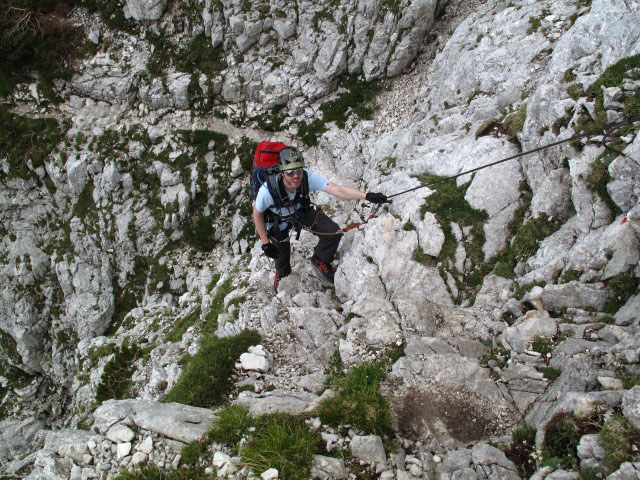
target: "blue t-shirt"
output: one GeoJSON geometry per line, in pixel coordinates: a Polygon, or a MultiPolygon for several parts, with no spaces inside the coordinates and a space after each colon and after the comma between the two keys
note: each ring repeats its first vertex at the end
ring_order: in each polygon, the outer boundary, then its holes
{"type": "MultiPolygon", "coordinates": [[[[282,211],[281,213],[273,197],[265,185],[262,185],[259,190],[255,202],[255,207],[259,212],[263,212],[269,209],[276,214],[282,213],[283,217],[287,218],[295,213],[299,207],[299,204],[289,207],[282,207],[282,211]]],[[[320,191],[324,191],[330,183],[329,180],[322,176],[305,169],[307,176],[309,188],[309,192],[320,191]]],[[[296,192],[287,192],[290,200],[294,200],[296,192]]],[[[280,230],[287,228],[287,223],[280,223],[280,230]]]]}

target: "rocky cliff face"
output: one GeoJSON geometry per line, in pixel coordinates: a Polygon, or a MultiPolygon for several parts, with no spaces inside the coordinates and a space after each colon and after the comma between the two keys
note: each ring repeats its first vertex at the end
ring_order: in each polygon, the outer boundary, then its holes
{"type": "MultiPolygon", "coordinates": [[[[6,473],[36,478],[108,478],[128,467],[147,464],[171,471],[181,466],[182,447],[206,433],[216,407],[231,402],[259,415],[276,411],[308,415],[309,428],[322,434],[328,450],[346,451],[375,478],[576,478],[586,472],[623,479],[638,477],[638,416],[640,155],[637,119],[640,111],[640,10],[635,3],[609,0],[469,3],[425,1],[300,2],[125,1],[114,12],[99,2],[86,2],[68,15],[92,44],[70,78],[54,81],[55,101],[38,81],[20,83],[6,99],[0,127],[0,377],[1,411],[0,460],[6,473]],[[351,231],[342,239],[334,292],[321,282],[307,261],[316,239],[306,232],[294,243],[293,272],[273,295],[271,262],[256,248],[246,187],[255,141],[275,138],[302,147],[309,167],[339,183],[391,195],[424,184],[432,185],[396,197],[364,229],[351,231]],[[373,432],[329,426],[316,419],[321,392],[335,370],[346,370],[386,358],[387,372],[379,390],[388,399],[397,447],[393,453],[373,432]],[[208,367],[204,354],[217,348],[237,352],[226,373],[215,378],[221,393],[214,400],[201,400],[189,376],[208,367]],[[544,466],[539,459],[568,417],[578,432],[569,457],[544,466]],[[621,120],[625,125],[450,180],[444,178],[621,120]],[[612,465],[600,439],[613,418],[625,418],[625,462],[612,465]],[[522,460],[515,435],[526,425],[534,434],[522,460]]],[[[229,448],[214,444],[200,463],[231,479],[252,475],[229,448]]],[[[316,200],[341,225],[368,216],[368,207],[318,194],[316,200]]],[[[365,475],[350,462],[322,455],[314,458],[314,479],[365,475]]]]}

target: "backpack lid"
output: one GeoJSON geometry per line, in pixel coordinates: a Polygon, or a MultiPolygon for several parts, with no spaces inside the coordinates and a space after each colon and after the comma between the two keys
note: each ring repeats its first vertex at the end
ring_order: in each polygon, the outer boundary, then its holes
{"type": "Polygon", "coordinates": [[[268,142],[264,141],[259,143],[254,154],[253,166],[257,168],[265,168],[276,167],[278,163],[278,155],[281,150],[286,147],[286,144],[279,142],[268,142]]]}

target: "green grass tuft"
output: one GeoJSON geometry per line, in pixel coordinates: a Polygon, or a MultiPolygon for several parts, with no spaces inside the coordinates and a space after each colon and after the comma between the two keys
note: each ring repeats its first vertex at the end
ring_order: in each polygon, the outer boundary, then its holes
{"type": "Polygon", "coordinates": [[[379,385],[385,375],[382,362],[371,364],[364,364],[354,368],[344,376],[337,376],[331,387],[339,392],[337,397],[323,400],[318,407],[317,412],[322,422],[334,426],[349,424],[366,433],[382,435],[390,434],[392,430],[389,402],[379,391],[379,385]]]}
{"type": "Polygon", "coordinates": [[[276,468],[279,473],[279,478],[293,480],[305,480],[310,477],[313,458],[313,454],[322,452],[324,443],[319,434],[310,432],[303,419],[287,414],[276,413],[263,416],[256,419],[256,428],[246,446],[242,448],[240,453],[243,463],[251,468],[255,474],[259,474],[270,468],[276,468]]]}
{"type": "Polygon", "coordinates": [[[618,469],[622,463],[632,461],[632,445],[640,442],[640,432],[636,431],[627,419],[622,414],[617,414],[604,424],[600,432],[599,442],[605,451],[605,463],[614,471],[618,469]]]}
{"type": "Polygon", "coordinates": [[[169,472],[154,466],[137,467],[131,471],[124,469],[116,476],[114,480],[206,480],[215,480],[216,476],[206,474],[204,467],[192,468],[180,468],[169,472]]]}
{"type": "Polygon", "coordinates": [[[610,297],[605,306],[604,311],[613,316],[627,301],[632,295],[639,293],[640,289],[640,279],[636,278],[632,272],[626,272],[610,279],[606,283],[607,287],[610,292],[610,297]]]}
{"type": "Polygon", "coordinates": [[[233,337],[219,338],[209,336],[204,338],[200,350],[190,360],[178,382],[162,400],[164,402],[176,402],[199,407],[210,407],[220,405],[226,401],[228,393],[233,389],[232,377],[234,366],[242,353],[246,352],[249,346],[254,345],[260,342],[260,335],[253,331],[245,331],[233,337]]]}
{"type": "Polygon", "coordinates": [[[173,342],[179,342],[182,338],[187,329],[193,325],[197,322],[200,316],[201,311],[201,307],[198,305],[193,311],[178,321],[175,325],[171,332],[166,336],[165,340],[173,342]]]}

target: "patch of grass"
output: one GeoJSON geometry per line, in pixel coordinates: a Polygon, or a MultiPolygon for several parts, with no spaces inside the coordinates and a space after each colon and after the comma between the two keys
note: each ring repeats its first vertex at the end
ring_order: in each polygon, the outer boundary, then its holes
{"type": "Polygon", "coordinates": [[[323,452],[324,442],[318,433],[311,433],[302,419],[292,415],[275,413],[256,418],[256,428],[246,446],[241,449],[240,453],[243,464],[249,466],[254,473],[259,474],[270,468],[276,468],[281,479],[304,480],[310,477],[313,454],[323,452]]]}
{"type": "Polygon", "coordinates": [[[531,34],[539,29],[541,25],[541,21],[540,18],[536,17],[529,17],[529,25],[530,25],[527,31],[528,34],[531,34]]]}
{"type": "Polygon", "coordinates": [[[569,269],[569,270],[564,271],[559,280],[559,283],[564,284],[564,283],[568,283],[572,281],[578,280],[581,276],[583,272],[576,270],[569,269]]]}
{"type": "Polygon", "coordinates": [[[206,480],[204,479],[213,480],[216,478],[215,473],[211,475],[205,473],[205,467],[181,468],[171,471],[167,471],[154,466],[137,466],[131,471],[124,469],[115,477],[115,480],[206,480]]]}
{"type": "Polygon", "coordinates": [[[543,337],[537,336],[532,339],[531,349],[536,352],[540,353],[542,356],[546,356],[552,352],[554,347],[553,343],[550,339],[543,337]]]}
{"type": "Polygon", "coordinates": [[[242,464],[249,467],[255,474],[259,474],[270,468],[278,469],[280,478],[299,480],[309,478],[312,464],[312,454],[325,454],[323,441],[319,434],[310,432],[302,417],[281,413],[277,413],[254,417],[244,407],[229,405],[219,412],[211,427],[205,437],[183,448],[182,453],[182,464],[194,465],[201,461],[209,445],[215,443],[228,445],[233,455],[240,455],[242,464]]]}
{"type": "Polygon", "coordinates": [[[479,287],[486,272],[480,271],[479,267],[484,261],[484,254],[482,248],[485,240],[484,231],[484,223],[488,218],[486,211],[473,209],[464,197],[471,182],[458,186],[454,180],[427,174],[417,177],[422,184],[431,184],[434,192],[426,198],[420,209],[423,216],[428,212],[433,212],[445,236],[445,240],[438,258],[434,259],[428,256],[419,248],[414,253],[413,259],[428,266],[434,266],[439,262],[448,262],[452,265],[455,258],[457,243],[451,224],[453,221],[462,228],[471,226],[471,231],[464,241],[464,245],[468,258],[471,262],[471,268],[464,272],[455,272],[457,284],[461,287],[457,302],[468,296],[473,296],[479,287]]]}
{"type": "Polygon", "coordinates": [[[514,111],[500,118],[493,118],[486,121],[476,130],[475,137],[477,139],[483,136],[491,135],[496,136],[501,135],[505,135],[510,142],[521,148],[517,135],[522,131],[526,118],[526,104],[523,104],[514,111]]]}
{"type": "Polygon", "coordinates": [[[321,105],[322,119],[315,119],[312,123],[299,122],[298,136],[306,146],[314,146],[318,144],[318,139],[327,129],[325,125],[334,121],[338,127],[343,129],[350,114],[354,113],[360,118],[366,120],[371,119],[373,115],[373,109],[372,105],[379,88],[377,83],[361,80],[354,76],[344,76],[339,81],[339,86],[347,90],[346,92],[339,94],[337,98],[321,105]]]}
{"type": "Polygon", "coordinates": [[[201,312],[201,307],[199,304],[194,310],[187,315],[182,318],[177,322],[172,330],[165,338],[166,341],[176,342],[180,342],[186,330],[197,322],[200,316],[201,312]]]}
{"type": "Polygon", "coordinates": [[[371,364],[365,364],[355,367],[345,375],[337,377],[330,387],[338,392],[337,397],[323,400],[318,407],[316,412],[323,423],[336,427],[340,425],[350,424],[357,429],[369,434],[389,435],[392,431],[389,402],[379,391],[379,386],[385,375],[382,361],[371,364]]]}
{"type": "Polygon", "coordinates": [[[567,94],[568,94],[570,98],[577,101],[580,97],[584,96],[585,92],[584,89],[581,84],[577,83],[576,83],[569,85],[567,88],[567,94]]]}
{"type": "Polygon", "coordinates": [[[242,437],[248,433],[250,428],[254,425],[254,421],[246,408],[234,405],[230,405],[219,412],[217,417],[208,433],[209,440],[217,443],[229,445],[236,455],[238,452],[239,444],[242,437]]]}
{"type": "Polygon", "coordinates": [[[219,405],[225,402],[228,394],[233,388],[232,377],[234,366],[242,353],[246,352],[249,346],[260,343],[260,335],[253,331],[245,331],[233,337],[218,338],[211,336],[204,337],[200,350],[190,360],[178,382],[162,400],[164,402],[176,402],[199,407],[210,407],[219,405]]]}
{"type": "Polygon", "coordinates": [[[561,375],[561,370],[553,367],[547,366],[540,369],[543,374],[544,377],[552,383],[553,382],[561,375]]]}
{"type": "Polygon", "coordinates": [[[198,71],[209,77],[213,77],[220,72],[226,69],[228,65],[224,57],[224,51],[222,46],[212,47],[210,40],[202,33],[192,39],[186,47],[178,52],[176,56],[176,68],[180,71],[188,73],[198,71]]]}
{"type": "Polygon", "coordinates": [[[513,432],[512,433],[512,440],[511,444],[505,453],[510,460],[515,463],[518,468],[518,472],[522,478],[529,478],[536,470],[536,465],[532,458],[532,453],[535,453],[535,443],[536,429],[529,426],[525,426],[513,432]]]}
{"type": "Polygon", "coordinates": [[[89,179],[73,207],[72,211],[72,215],[80,219],[84,219],[90,215],[94,220],[96,215],[96,205],[93,199],[93,195],[94,185],[89,179]]]}
{"type": "Polygon", "coordinates": [[[626,272],[610,279],[605,283],[610,292],[610,296],[605,306],[604,311],[613,316],[627,301],[632,295],[639,293],[640,289],[640,279],[636,278],[632,272],[626,272]]]}
{"type": "Polygon", "coordinates": [[[604,152],[606,153],[597,158],[591,165],[591,171],[585,181],[586,186],[600,198],[607,206],[615,216],[623,212],[621,210],[618,206],[611,198],[607,190],[607,185],[611,179],[608,170],[609,165],[613,159],[613,155],[609,154],[609,152],[604,152]]]}
{"type": "Polygon", "coordinates": [[[612,471],[617,470],[623,462],[632,461],[632,446],[635,445],[636,447],[640,445],[640,434],[623,415],[617,414],[607,421],[600,431],[599,443],[603,448],[605,452],[605,461],[612,471]]]}
{"type": "MultiPolygon", "coordinates": [[[[578,126],[576,133],[593,131],[606,125],[607,121],[606,112],[604,108],[604,101],[602,87],[618,87],[622,86],[624,79],[629,77],[628,71],[640,67],[640,54],[622,59],[615,64],[608,67],[598,79],[592,84],[589,87],[585,93],[588,98],[595,100],[596,112],[595,119],[587,114],[582,115],[578,121],[578,126]]],[[[623,97],[622,101],[625,105],[625,110],[633,111],[640,105],[640,91],[636,91],[633,95],[623,97]]],[[[582,149],[582,145],[578,140],[571,143],[578,152],[582,149]]],[[[611,139],[615,141],[615,137],[623,135],[626,133],[624,129],[618,129],[615,134],[611,139]]]]}
{"type": "Polygon", "coordinates": [[[40,167],[43,167],[46,159],[62,138],[63,134],[56,120],[51,118],[41,118],[33,119],[11,113],[0,108],[0,156],[7,159],[9,166],[8,175],[0,169],[0,179],[6,177],[28,179],[33,178],[38,181],[39,177],[33,172],[40,167]]]}

